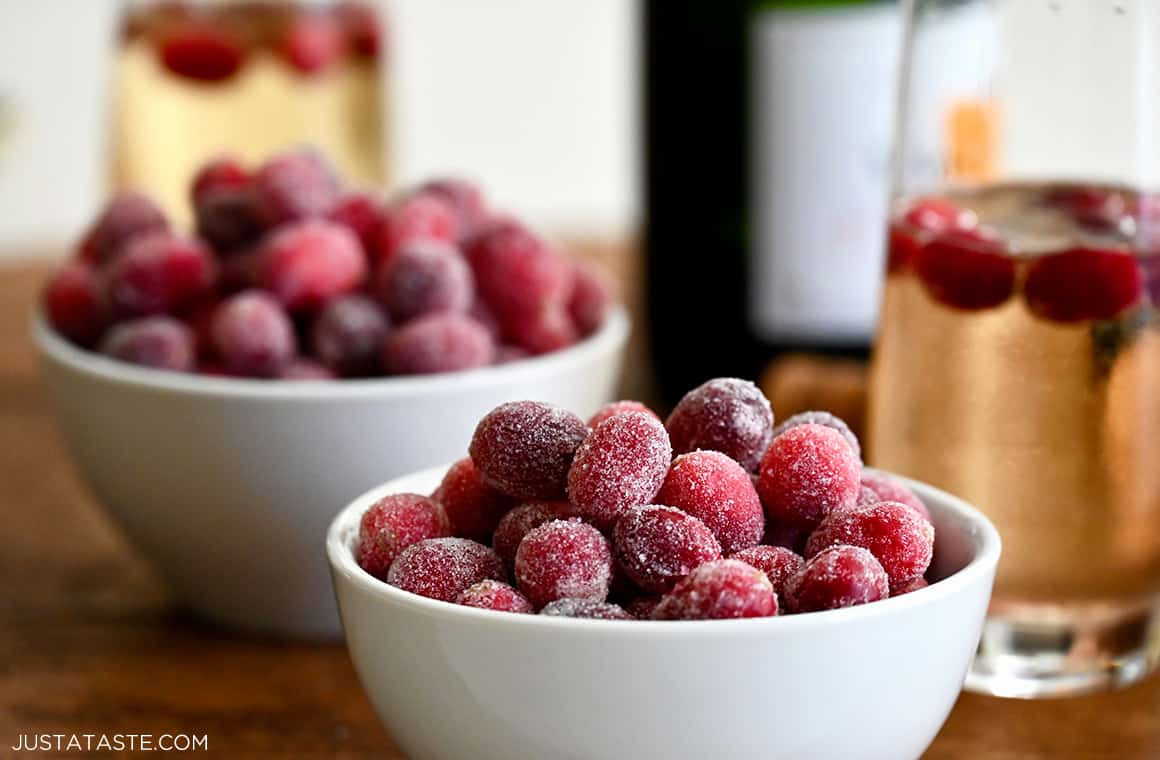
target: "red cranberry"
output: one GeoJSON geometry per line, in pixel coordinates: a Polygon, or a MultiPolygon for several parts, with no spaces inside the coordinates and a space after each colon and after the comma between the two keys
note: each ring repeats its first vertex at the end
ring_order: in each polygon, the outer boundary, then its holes
{"type": "Polygon", "coordinates": [[[325,216],[330,220],[346,226],[356,234],[362,244],[369,261],[378,261],[378,248],[384,217],[382,206],[376,195],[370,192],[347,192],[339,197],[325,216]]]}
{"type": "Polygon", "coordinates": [[[1002,243],[976,230],[953,230],[940,234],[918,250],[913,260],[914,269],[930,295],[945,306],[965,310],[977,310],[996,307],[1006,302],[1014,291],[1016,272],[1014,259],[1007,255],[1002,243]]]}
{"type": "Polygon", "coordinates": [[[896,223],[890,225],[888,229],[887,252],[887,272],[891,274],[901,272],[909,266],[921,245],[919,240],[913,231],[904,225],[896,223]]]}
{"type": "Polygon", "coordinates": [[[580,515],[602,528],[610,528],[628,508],[651,503],[664,481],[672,456],[672,450],[665,428],[653,415],[640,412],[626,412],[607,419],[596,428],[579,447],[567,477],[567,489],[569,500],[580,515]]]}
{"type": "Polygon", "coordinates": [[[500,520],[513,506],[513,500],[487,485],[470,457],[464,457],[449,468],[433,497],[443,506],[452,527],[452,533],[457,536],[471,538],[484,542],[490,539],[500,520]]]}
{"type": "Polygon", "coordinates": [[[563,305],[553,304],[547,306],[535,316],[511,325],[505,333],[520,346],[533,355],[540,355],[564,349],[576,343],[579,337],[571,318],[563,305]]]}
{"type": "Polygon", "coordinates": [[[462,592],[456,600],[458,604],[465,606],[496,611],[529,614],[535,612],[531,602],[522,594],[511,586],[500,581],[487,579],[479,582],[462,592]]]}
{"type": "Polygon", "coordinates": [[[859,495],[861,464],[842,435],[831,427],[808,423],[787,430],[773,440],[762,462],[757,487],[768,518],[776,522],[804,528],[813,527],[833,511],[852,507],[859,495]]]}
{"type": "Polygon", "coordinates": [[[169,231],[169,222],[156,204],[149,198],[140,193],[127,192],[112,199],[87,233],[83,253],[85,259],[95,265],[102,265],[117,257],[132,239],[143,235],[169,231]]]}
{"type": "Polygon", "coordinates": [[[487,483],[499,491],[517,499],[558,499],[564,496],[569,471],[578,448],[588,435],[587,427],[575,414],[550,404],[532,401],[519,401],[502,404],[484,416],[475,429],[470,445],[470,455],[487,483]]]}
{"type": "Polygon", "coordinates": [[[460,239],[466,239],[486,219],[487,212],[482,192],[473,182],[458,178],[439,178],[423,184],[419,189],[418,194],[427,194],[441,198],[454,210],[460,239]]]}
{"type": "Polygon", "coordinates": [[[613,534],[617,562],[628,577],[644,591],[662,593],[672,588],[675,583],[703,563],[721,558],[721,547],[711,530],[700,520],[674,507],[650,505],[626,510],[617,521],[613,534]]]}
{"type": "Polygon", "coordinates": [[[930,519],[929,511],[920,499],[906,486],[900,481],[884,473],[868,471],[863,471],[860,481],[863,489],[855,506],[870,506],[878,502],[887,501],[899,502],[911,507],[926,519],[930,519]]]}
{"type": "Polygon", "coordinates": [[[659,420],[659,418],[651,409],[641,402],[628,400],[620,400],[622,401],[611,402],[600,408],[587,422],[588,426],[593,429],[605,420],[617,414],[630,411],[641,412],[651,415],[659,420]]]}
{"type": "Polygon", "coordinates": [[[934,527],[912,508],[897,502],[881,502],[871,506],[833,513],[823,521],[807,541],[805,557],[809,558],[832,546],[839,545],[859,546],[871,552],[886,572],[892,586],[899,586],[925,573],[932,559],[934,539],[934,527]]]}
{"type": "Polygon", "coordinates": [[[541,615],[572,618],[606,620],[630,620],[635,619],[628,612],[616,604],[588,599],[565,598],[556,600],[548,604],[540,611],[541,615]]]}
{"type": "Polygon", "coordinates": [[[946,199],[938,198],[926,198],[917,200],[911,205],[903,216],[903,221],[912,228],[930,232],[938,232],[950,229],[965,229],[972,226],[966,218],[966,214],[955,204],[946,199]]]}
{"type": "Polygon", "coordinates": [[[206,162],[196,173],[191,186],[191,201],[196,207],[212,193],[223,190],[235,190],[248,188],[252,178],[250,172],[237,157],[230,155],[220,155],[206,162]]]}
{"type": "Polygon", "coordinates": [[[207,191],[195,206],[195,221],[198,235],[211,244],[216,251],[223,254],[246,250],[258,243],[265,231],[265,224],[253,193],[247,188],[221,188],[207,191]]]}
{"type": "Polygon", "coordinates": [[[922,577],[917,577],[897,587],[892,587],[890,594],[891,597],[899,596],[928,587],[929,583],[922,577]]]}
{"type": "Polygon", "coordinates": [[[151,368],[182,372],[192,372],[196,363],[194,338],[191,331],[180,321],[168,316],[150,316],[126,322],[113,326],[101,341],[100,352],[115,359],[151,368]]]}
{"type": "Polygon", "coordinates": [[[771,520],[767,520],[762,540],[762,545],[787,548],[799,554],[804,552],[805,545],[811,531],[807,528],[781,523],[771,520]]]}
{"type": "Polygon", "coordinates": [[[765,519],[762,506],[750,475],[735,461],[718,451],[695,451],[676,457],[655,499],[656,503],[676,507],[702,521],[719,541],[722,553],[729,554],[758,544],[762,537],[765,519]]]}
{"type": "Polygon", "coordinates": [[[1074,186],[1062,186],[1049,190],[1044,197],[1043,201],[1045,205],[1058,209],[1069,216],[1080,225],[1099,232],[1115,231],[1131,209],[1122,194],[1101,188],[1074,186]]]}
{"type": "Polygon", "coordinates": [[[730,559],[722,559],[702,564],[679,582],[658,604],[651,615],[656,620],[699,620],[767,617],[777,615],[778,602],[771,583],[764,573],[743,562],[730,559]]]}
{"type": "Polygon", "coordinates": [[[492,546],[510,570],[514,566],[515,556],[519,545],[528,532],[535,528],[564,516],[564,511],[558,502],[529,502],[516,507],[505,514],[499,521],[493,534],[492,546]]]}
{"type": "Polygon", "coordinates": [[[719,378],[708,381],[685,395],[670,414],[666,423],[675,453],[685,453],[699,449],[717,450],[732,458],[750,472],[755,472],[772,437],[773,417],[769,402],[759,388],[751,382],[732,378],[719,378]]]}
{"type": "Polygon", "coordinates": [[[214,351],[227,371],[240,376],[263,377],[275,376],[293,359],[296,352],[296,339],[292,323],[277,301],[262,291],[244,291],[223,301],[213,315],[210,330],[214,351]]]}
{"type": "Polygon", "coordinates": [[[379,18],[374,9],[362,1],[356,0],[352,2],[340,2],[336,8],[346,33],[349,48],[357,55],[373,59],[378,57],[381,51],[383,31],[380,26],[379,18]]]}
{"type": "Polygon", "coordinates": [[[104,294],[106,302],[116,317],[131,317],[176,312],[186,309],[210,292],[216,279],[216,263],[210,250],[199,241],[164,232],[138,237],[132,240],[121,255],[109,264],[104,273],[104,294]]]}
{"type": "Polygon", "coordinates": [[[322,156],[311,150],[302,150],[282,154],[271,159],[258,169],[254,177],[253,186],[258,207],[269,226],[323,215],[333,207],[339,195],[338,182],[331,167],[322,156]]]}
{"type": "Polygon", "coordinates": [[[389,262],[404,244],[420,240],[439,241],[453,243],[458,239],[458,225],[454,209],[442,198],[427,193],[408,197],[387,208],[380,229],[378,252],[382,263],[389,262]]]}
{"type": "Polygon", "coordinates": [[[1024,288],[1024,295],[1030,311],[1042,318],[1058,322],[1070,322],[1111,319],[1139,301],[1143,291],[1143,274],[1134,256],[1126,251],[1088,248],[1076,248],[1063,252],[1044,256],[1036,260],[1029,269],[1024,288]]]}
{"type": "Polygon", "coordinates": [[[335,19],[326,13],[300,13],[288,25],[280,42],[279,49],[284,59],[301,74],[309,76],[323,72],[338,60],[342,54],[344,46],[343,31],[335,19]]]}
{"type": "Polygon", "coordinates": [[[355,289],[362,283],[366,275],[367,263],[356,237],[345,227],[323,220],[308,220],[287,225],[275,232],[263,242],[259,275],[263,286],[275,295],[291,311],[316,309],[332,298],[355,289]]]}
{"type": "Polygon", "coordinates": [[[568,302],[568,311],[580,337],[586,337],[596,332],[603,324],[611,302],[612,286],[608,274],[592,265],[578,264],[574,266],[571,292],[568,302]]]}
{"type": "Polygon", "coordinates": [[[840,433],[849,445],[857,457],[861,459],[861,449],[859,440],[844,420],[826,411],[807,411],[792,416],[778,424],[774,429],[772,437],[776,437],[785,431],[803,424],[817,424],[832,428],[840,433]]]}
{"type": "Polygon", "coordinates": [[[647,620],[651,619],[654,611],[662,599],[662,595],[649,594],[634,597],[624,605],[624,611],[633,618],[640,620],[647,620]]]}
{"type": "Polygon", "coordinates": [[[424,597],[453,602],[467,589],[484,580],[504,580],[503,566],[497,555],[489,548],[465,538],[431,538],[416,542],[403,550],[393,562],[387,576],[387,582],[396,587],[424,597]]]}
{"type": "Polygon", "coordinates": [[[474,287],[471,273],[460,251],[451,245],[435,241],[413,241],[404,245],[380,270],[377,285],[378,297],[395,321],[403,322],[422,315],[443,312],[467,312],[474,299],[474,287]]]}
{"type": "Polygon", "coordinates": [[[508,364],[530,358],[531,354],[525,349],[519,346],[515,346],[504,344],[496,347],[496,353],[492,364],[499,365],[508,364]]]}
{"type": "Polygon", "coordinates": [[[389,328],[388,320],[374,300],[364,295],[355,293],[335,298],[324,306],[313,326],[311,334],[314,350],[321,362],[338,374],[344,376],[367,376],[377,374],[381,368],[381,349],[389,328]]]}
{"type": "Polygon", "coordinates": [[[336,374],[325,365],[315,360],[301,357],[294,359],[281,370],[277,377],[284,380],[311,381],[332,380],[337,378],[336,374]]]}
{"type": "Polygon", "coordinates": [[[789,612],[807,612],[850,607],[887,598],[889,594],[888,576],[874,555],[862,547],[834,546],[819,553],[808,560],[802,570],[787,582],[784,602],[789,612]]]}
{"type": "Polygon", "coordinates": [[[762,545],[748,548],[733,554],[730,559],[742,561],[765,573],[779,599],[783,599],[787,582],[804,567],[805,561],[802,557],[790,549],[779,546],[766,546],[762,545]]]}
{"type": "Polygon", "coordinates": [[[200,82],[215,83],[229,79],[239,70],[244,62],[245,52],[241,43],[226,30],[216,25],[201,22],[188,24],[166,36],[161,42],[160,57],[163,65],[175,75],[200,82]]]}
{"type": "Polygon", "coordinates": [[[493,362],[496,347],[486,330],[464,315],[443,312],[419,318],[388,334],[382,349],[383,366],[390,375],[418,375],[458,371],[487,366],[493,362]]]}
{"type": "Polygon", "coordinates": [[[449,536],[449,528],[447,519],[440,505],[430,498],[415,494],[387,494],[364,513],[360,523],[359,542],[357,557],[358,564],[367,572],[381,579],[386,579],[392,563],[404,549],[422,540],[449,536]]]}
{"type": "Polygon", "coordinates": [[[72,261],[67,263],[52,276],[45,289],[42,300],[47,319],[57,332],[69,340],[81,346],[92,346],[100,337],[108,322],[106,312],[101,300],[96,276],[92,268],[83,261],[72,261]]]}
{"type": "Polygon", "coordinates": [[[557,599],[573,598],[604,602],[608,594],[612,572],[612,553],[607,541],[597,529],[578,520],[555,520],[533,529],[524,538],[517,549],[514,572],[518,587],[538,609],[557,599]]]}

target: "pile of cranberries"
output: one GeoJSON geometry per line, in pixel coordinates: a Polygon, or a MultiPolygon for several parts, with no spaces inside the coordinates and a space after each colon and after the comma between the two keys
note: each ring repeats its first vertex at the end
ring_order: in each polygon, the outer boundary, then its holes
{"type": "Polygon", "coordinates": [[[513,217],[490,212],[476,186],[460,180],[433,180],[383,205],[371,193],[344,191],[329,164],[315,152],[304,150],[279,155],[253,170],[228,157],[211,161],[195,176],[190,193],[196,220],[196,236],[176,233],[158,206],[143,194],[129,193],[114,198],[92,225],[73,258],[51,278],[43,295],[44,310],[53,328],[72,342],[117,359],[158,369],[253,378],[313,379],[442,373],[498,364],[566,348],[599,329],[610,301],[604,274],[571,261],[513,217]]]}
{"type": "Polygon", "coordinates": [[[760,617],[841,608],[875,601],[921,588],[933,554],[934,530],[925,507],[902,482],[863,469],[857,440],[843,421],[821,411],[798,415],[775,427],[770,405],[756,385],[739,379],[713,379],[687,394],[664,422],[638,402],[622,401],[605,406],[587,422],[558,407],[534,401],[508,402],[487,413],[475,430],[468,457],[454,463],[432,495],[392,494],[376,502],[362,517],[356,558],[363,569],[393,586],[434,599],[498,611],[613,620],[685,620],[760,617]]]}

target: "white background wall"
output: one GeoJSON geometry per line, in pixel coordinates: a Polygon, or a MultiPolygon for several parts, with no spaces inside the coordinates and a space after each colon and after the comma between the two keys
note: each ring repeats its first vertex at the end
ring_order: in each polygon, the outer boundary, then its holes
{"type": "MultiPolygon", "coordinates": [[[[396,172],[401,181],[414,181],[438,172],[457,171],[480,179],[498,202],[555,231],[619,235],[632,227],[637,217],[637,1],[631,0],[387,0],[392,20],[392,65],[396,172]]],[[[0,231],[0,257],[32,249],[47,250],[73,239],[98,206],[103,193],[105,76],[116,0],[0,0],[0,231]]]]}

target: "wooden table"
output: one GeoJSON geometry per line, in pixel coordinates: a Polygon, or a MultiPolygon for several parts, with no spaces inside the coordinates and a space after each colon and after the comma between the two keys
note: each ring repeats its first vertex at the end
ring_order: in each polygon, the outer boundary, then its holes
{"type": "MultiPolygon", "coordinates": [[[[19,734],[207,733],[211,752],[220,756],[394,758],[402,757],[376,720],[341,646],[260,641],[213,630],[183,616],[144,561],[128,546],[83,487],[65,455],[37,378],[34,353],[27,335],[27,317],[45,270],[43,265],[0,268],[0,521],[6,546],[0,552],[0,757],[7,757],[19,734]]],[[[938,759],[1113,758],[1160,758],[1160,677],[1146,683],[1118,693],[1063,701],[1023,702],[964,695],[926,757],[938,759]]]]}

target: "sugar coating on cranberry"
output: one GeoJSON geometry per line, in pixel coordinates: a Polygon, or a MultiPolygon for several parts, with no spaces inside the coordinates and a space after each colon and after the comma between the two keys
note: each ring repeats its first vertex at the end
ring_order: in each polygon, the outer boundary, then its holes
{"type": "Polygon", "coordinates": [[[864,470],[861,476],[860,482],[863,489],[855,506],[869,506],[877,502],[886,501],[900,502],[911,507],[929,521],[930,517],[928,509],[918,497],[904,484],[900,480],[884,473],[864,470]]]}
{"type": "Polygon", "coordinates": [[[402,245],[396,254],[383,265],[377,280],[377,295],[394,320],[401,322],[426,314],[442,312],[467,312],[474,299],[474,286],[470,270],[460,251],[452,245],[438,241],[420,240],[402,245]]]}
{"type": "Polygon", "coordinates": [[[598,425],[578,449],[567,477],[567,493],[578,514],[604,528],[611,527],[624,511],[631,507],[650,504],[664,481],[671,461],[672,451],[667,431],[654,414],[636,411],[628,411],[611,417],[598,425]]]}
{"type": "Polygon", "coordinates": [[[253,186],[258,206],[267,224],[274,225],[324,215],[334,204],[339,192],[337,179],[328,163],[320,154],[310,149],[277,155],[258,169],[254,176],[253,186]]]}
{"type": "Polygon", "coordinates": [[[859,440],[845,421],[829,412],[823,411],[806,411],[792,416],[784,420],[773,429],[773,437],[775,438],[785,431],[803,424],[817,424],[832,428],[840,433],[860,460],[861,456],[861,448],[859,440]]]}
{"type": "Polygon", "coordinates": [[[612,531],[617,562],[629,579],[645,591],[656,593],[668,591],[675,583],[701,564],[721,558],[721,546],[711,531],[703,522],[675,507],[656,505],[628,508],[620,517],[612,531]]]}
{"type": "Polygon", "coordinates": [[[384,216],[382,206],[376,195],[368,191],[351,191],[339,196],[326,214],[326,218],[343,225],[352,230],[359,239],[369,260],[378,261],[378,248],[384,216]]]}
{"type": "Polygon", "coordinates": [[[191,330],[183,323],[171,317],[158,315],[124,322],[111,327],[100,344],[100,352],[106,356],[130,363],[153,368],[182,372],[192,371],[196,363],[195,341],[191,330]]]}
{"type": "Polygon", "coordinates": [[[872,553],[886,572],[892,585],[901,585],[924,574],[929,566],[933,555],[934,529],[931,523],[907,505],[897,502],[881,502],[874,505],[833,513],[822,522],[808,540],[805,557],[809,558],[832,546],[845,545],[862,547],[872,553]]]}
{"type": "Polygon", "coordinates": [[[145,234],[169,231],[169,222],[156,203],[141,193],[128,192],[117,196],[110,201],[90,229],[86,237],[86,245],[82,253],[90,263],[100,265],[108,262],[117,256],[131,239],[145,234]]]}
{"type": "Polygon", "coordinates": [[[670,414],[666,423],[675,453],[685,453],[699,449],[717,450],[732,458],[750,472],[756,471],[772,436],[774,418],[768,400],[757,386],[751,382],[734,378],[718,378],[706,382],[685,395],[670,414]]]}
{"type": "Polygon", "coordinates": [[[385,580],[393,562],[404,549],[422,540],[449,536],[449,524],[441,506],[432,499],[418,494],[403,493],[387,495],[380,499],[363,514],[360,523],[357,562],[366,572],[385,580]]]}
{"type": "Polygon", "coordinates": [[[444,537],[421,540],[404,549],[392,563],[386,579],[389,584],[415,594],[452,603],[467,589],[484,580],[504,580],[505,574],[502,563],[493,550],[469,539],[444,537]]]}
{"type": "Polygon", "coordinates": [[[332,298],[355,289],[362,283],[366,275],[367,263],[360,244],[354,234],[344,226],[324,220],[312,219],[282,226],[262,242],[259,281],[291,311],[316,309],[332,298]]]}
{"type": "Polygon", "coordinates": [[[428,181],[419,188],[417,194],[435,196],[441,198],[454,210],[460,239],[467,237],[483,222],[487,214],[486,205],[481,191],[478,186],[467,180],[460,178],[443,177],[428,181]]]}
{"type": "Polygon", "coordinates": [[[588,599],[565,598],[550,602],[540,611],[540,615],[586,619],[607,620],[634,620],[633,616],[616,604],[588,599]]]}
{"type": "Polygon", "coordinates": [[[235,155],[219,155],[206,162],[195,174],[190,189],[191,200],[195,207],[208,197],[211,193],[222,190],[234,190],[248,187],[252,179],[251,173],[235,155]]]}
{"type": "Polygon", "coordinates": [[[925,578],[920,576],[896,587],[892,586],[890,592],[891,597],[899,596],[928,587],[929,585],[925,578]]]}
{"type": "Polygon", "coordinates": [[[588,428],[579,417],[555,405],[532,401],[518,401],[503,404],[488,413],[477,425],[470,444],[470,454],[487,483],[501,492],[518,499],[558,499],[564,496],[570,468],[578,448],[588,435],[588,428]]]}
{"type": "Polygon", "coordinates": [[[515,505],[512,499],[487,485],[470,457],[466,457],[451,465],[433,496],[443,507],[452,527],[453,535],[471,538],[485,543],[490,540],[500,520],[515,505]]]}
{"type": "Polygon", "coordinates": [[[914,270],[932,298],[948,307],[969,311],[997,307],[1009,299],[1015,289],[1016,271],[1015,261],[1007,253],[1002,243],[980,230],[950,230],[941,233],[920,248],[913,256],[914,270]]]}
{"type": "Polygon", "coordinates": [[[217,274],[216,263],[211,251],[199,241],[165,232],[160,232],[136,237],[126,245],[122,253],[107,265],[103,273],[105,303],[114,315],[121,318],[178,312],[192,305],[212,290],[217,274]]]}
{"type": "Polygon", "coordinates": [[[475,608],[506,612],[530,614],[535,611],[530,601],[516,589],[508,584],[500,581],[487,579],[475,584],[462,592],[456,600],[458,604],[475,608]]]}
{"type": "Polygon", "coordinates": [[[503,334],[533,355],[539,355],[565,349],[578,341],[579,335],[571,318],[562,304],[552,302],[547,304],[537,313],[520,320],[508,322],[503,334]]]}
{"type": "Polygon", "coordinates": [[[486,330],[466,316],[453,313],[444,313],[425,316],[414,320],[388,334],[382,348],[382,364],[389,374],[418,375],[460,371],[487,366],[494,361],[495,345],[486,330]]]}
{"type": "Polygon", "coordinates": [[[214,352],[228,371],[237,375],[255,377],[269,377],[277,375],[295,356],[297,349],[295,332],[289,317],[274,298],[261,291],[251,290],[231,296],[219,305],[211,318],[210,335],[214,352]]]}
{"type": "Polygon", "coordinates": [[[805,565],[786,585],[784,604],[789,612],[809,612],[849,607],[884,599],[889,596],[889,583],[887,574],[873,554],[861,547],[847,546],[834,546],[819,553],[808,560],[805,565]]]}
{"type": "Polygon", "coordinates": [[[607,539],[595,528],[577,519],[548,522],[530,531],[518,546],[514,566],[514,574],[518,587],[538,609],[557,599],[571,598],[604,601],[608,595],[612,574],[612,554],[607,539]]]}
{"type": "Polygon", "coordinates": [[[382,310],[374,300],[362,294],[352,293],[332,299],[322,309],[312,327],[311,334],[314,351],[322,362],[337,374],[344,376],[367,376],[377,374],[381,368],[382,345],[389,331],[389,322],[382,310]]]}
{"type": "Polygon", "coordinates": [[[738,463],[720,452],[700,450],[680,455],[673,462],[663,484],[654,499],[656,503],[676,507],[702,521],[715,534],[723,553],[729,554],[758,544],[762,537],[765,521],[763,509],[751,477],[738,463]]]}
{"type": "Polygon", "coordinates": [[[605,420],[617,414],[630,411],[641,412],[651,415],[659,420],[659,417],[651,409],[641,402],[629,400],[622,400],[620,401],[610,402],[602,407],[588,419],[587,423],[589,427],[593,429],[605,420]]]}
{"type": "Polygon", "coordinates": [[[758,545],[735,553],[729,558],[744,562],[764,572],[778,595],[779,599],[783,599],[787,582],[804,567],[805,559],[791,549],[779,546],[758,545]]]}
{"type": "Polygon", "coordinates": [[[578,263],[573,266],[572,288],[567,305],[569,315],[580,337],[586,337],[597,331],[604,321],[611,301],[611,285],[607,274],[593,265],[578,263]]]}
{"type": "Polygon", "coordinates": [[[57,332],[78,345],[90,346],[99,339],[107,324],[106,311],[101,299],[98,279],[92,267],[82,261],[70,261],[55,273],[47,283],[42,300],[47,319],[57,332]]]}
{"type": "Polygon", "coordinates": [[[405,198],[387,208],[381,224],[377,249],[381,263],[389,262],[404,244],[419,240],[453,242],[458,239],[458,224],[454,209],[442,198],[429,194],[420,194],[405,198]]]}
{"type": "Polygon", "coordinates": [[[562,503],[566,508],[566,502],[552,502],[536,501],[519,505],[502,516],[495,528],[492,539],[492,546],[509,569],[514,568],[515,557],[519,544],[528,533],[535,528],[564,516],[566,511],[560,508],[562,503]]]}
{"type": "Polygon", "coordinates": [[[1057,322],[1069,323],[1078,321],[1111,319],[1138,302],[1143,292],[1144,280],[1142,271],[1134,256],[1129,251],[1084,247],[1042,256],[1031,265],[1024,286],[1024,297],[1031,312],[1042,318],[1057,322]]]}
{"type": "Polygon", "coordinates": [[[770,581],[763,572],[741,561],[730,559],[722,559],[703,564],[677,583],[673,589],[661,599],[652,612],[653,620],[699,620],[768,617],[778,614],[778,600],[770,581]]]}
{"type": "Polygon", "coordinates": [[[757,487],[767,516],[778,523],[807,528],[816,525],[831,512],[853,506],[860,492],[861,463],[842,435],[832,428],[808,422],[787,430],[773,440],[762,461],[757,487]]]}
{"type": "Polygon", "coordinates": [[[566,317],[566,303],[570,291],[572,272],[566,260],[531,231],[509,218],[490,222],[468,242],[465,251],[480,293],[499,321],[505,333],[521,344],[518,333],[531,329],[546,309],[554,307],[566,317]]]}

